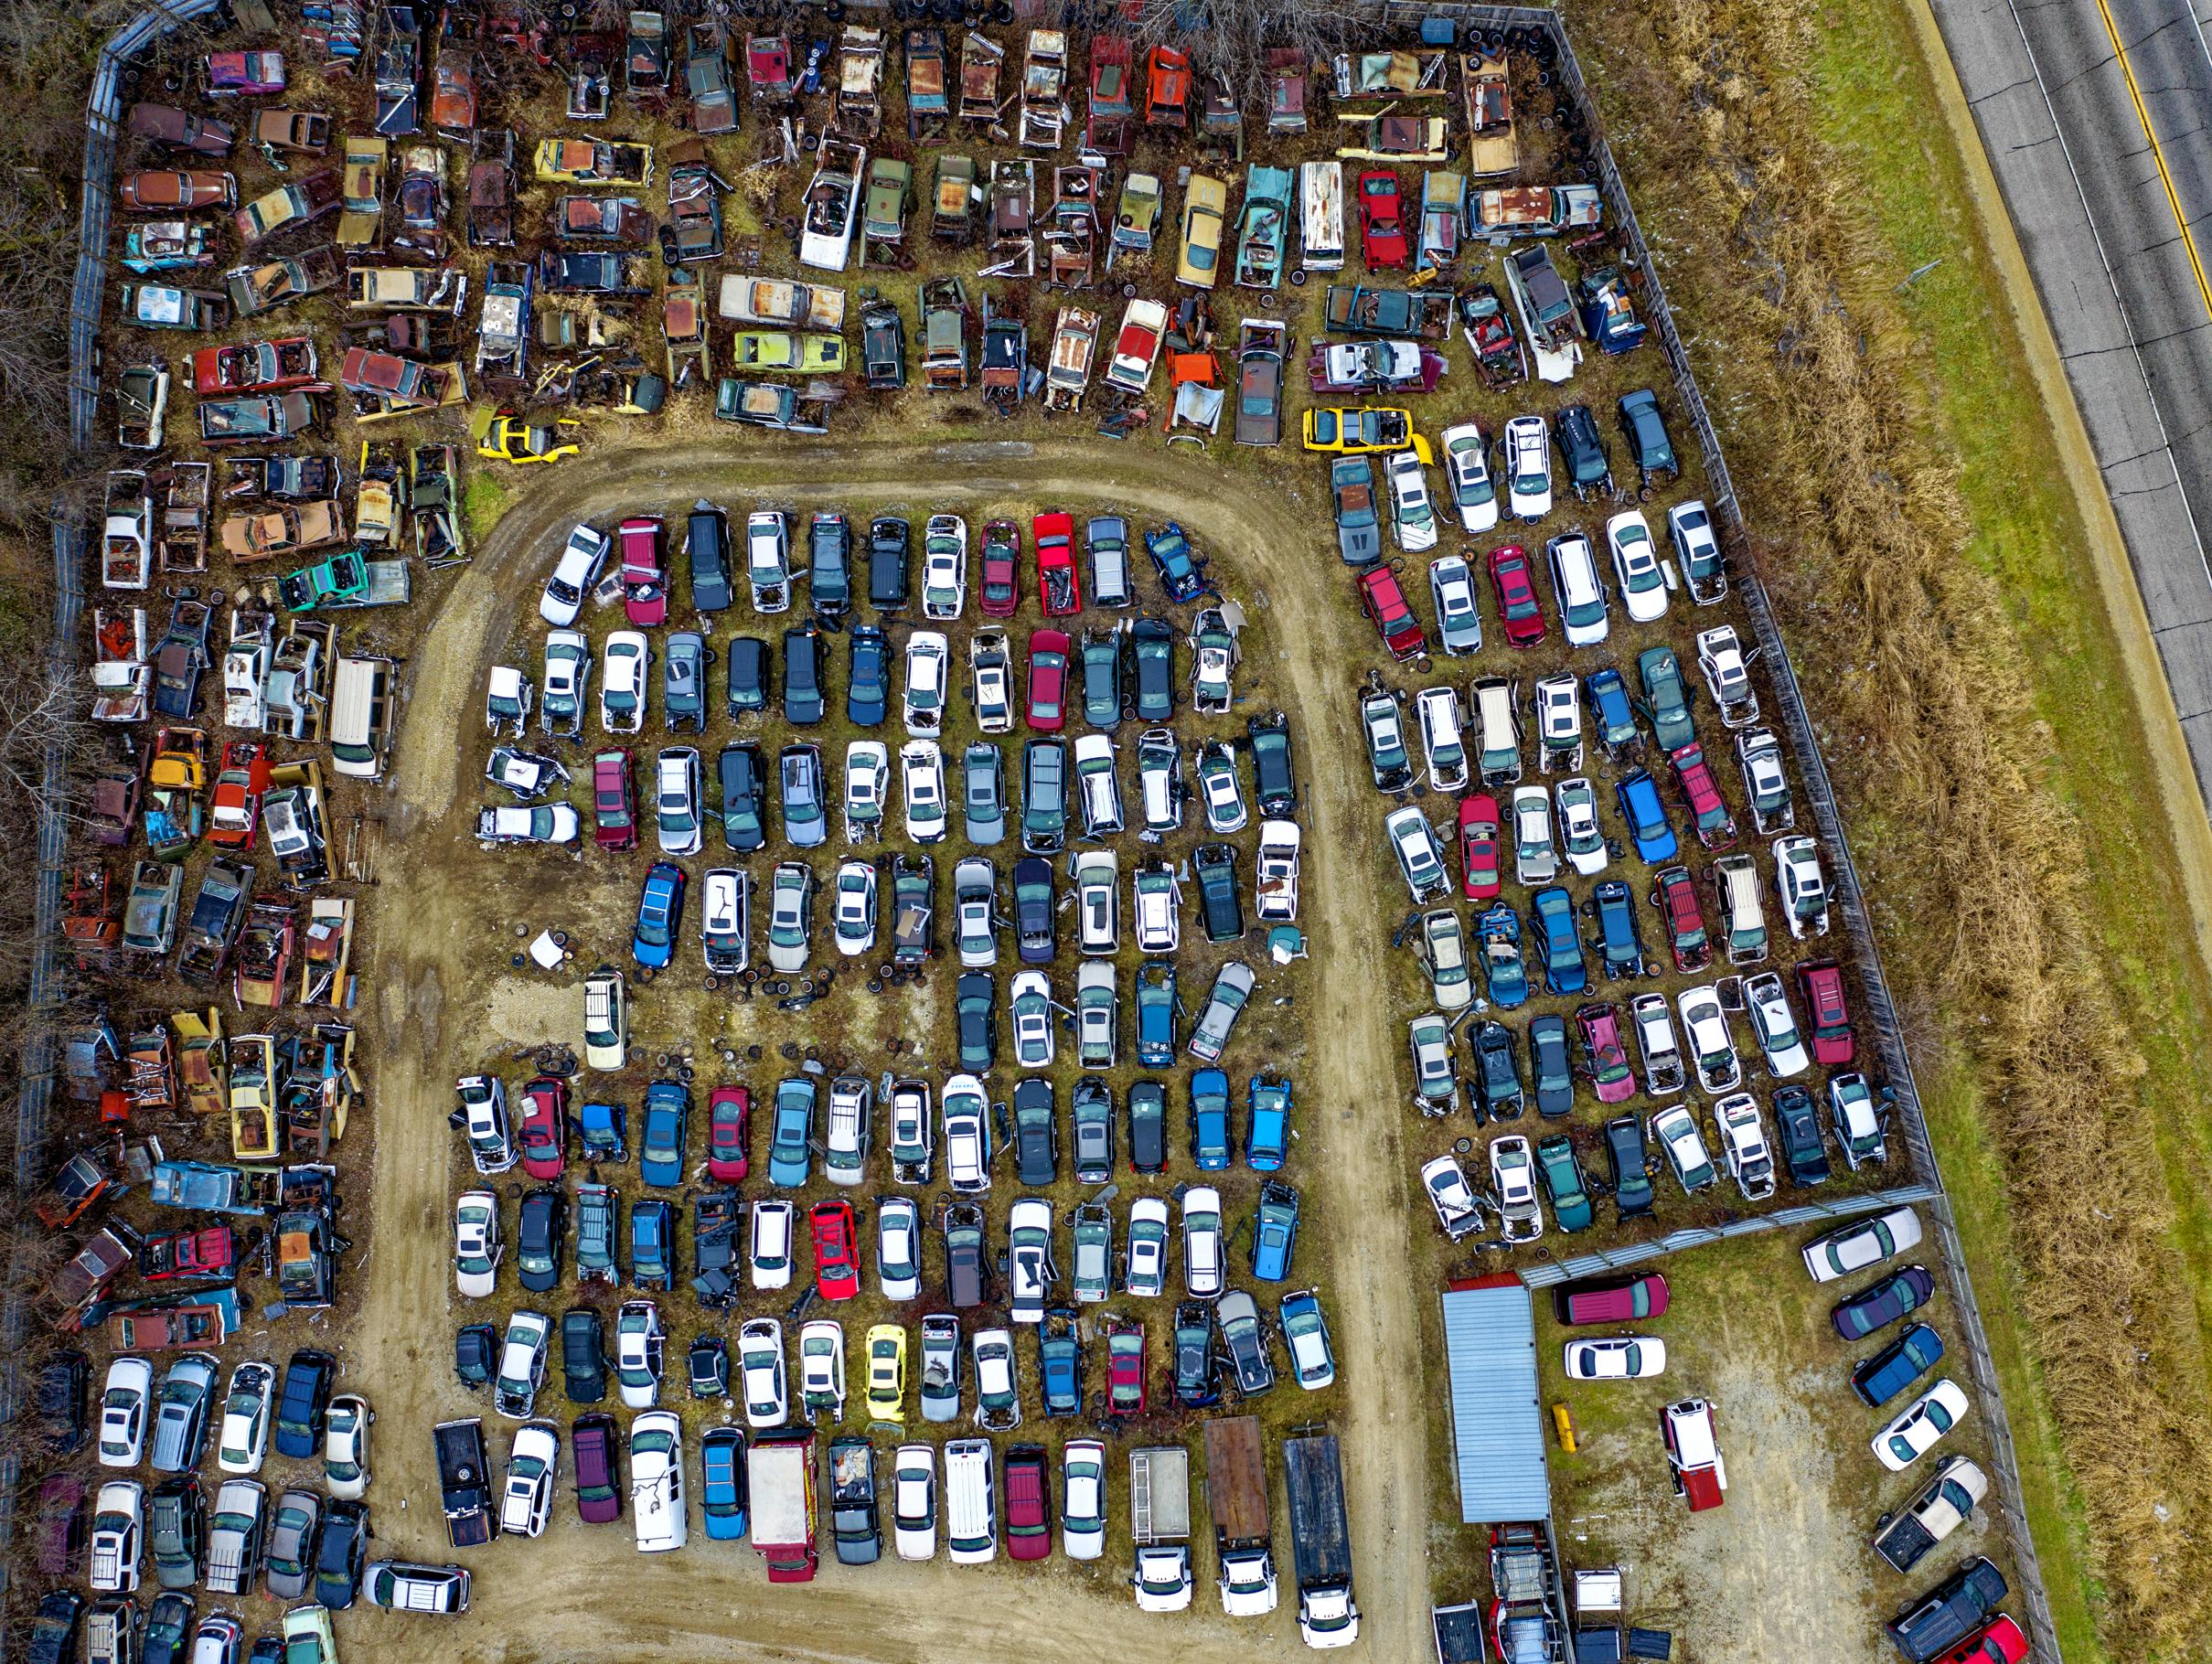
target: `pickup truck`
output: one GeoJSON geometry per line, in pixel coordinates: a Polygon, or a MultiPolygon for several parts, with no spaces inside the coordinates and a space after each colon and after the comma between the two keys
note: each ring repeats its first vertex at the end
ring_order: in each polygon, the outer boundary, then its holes
{"type": "Polygon", "coordinates": [[[833,1542],[839,1563],[855,1565],[873,1563],[881,1558],[882,1541],[873,1447],[866,1437],[841,1437],[828,1445],[833,1542]]]}
{"type": "Polygon", "coordinates": [[[1871,1543],[1875,1552],[1898,1572],[1909,1572],[1934,1546],[1966,1520],[1987,1490],[1987,1477],[1971,1458],[1955,1455],[1945,1461],[1901,1510],[1882,1516],[1871,1543]]]}
{"type": "Polygon", "coordinates": [[[480,1546],[489,1542],[497,1529],[491,1508],[488,1464],[480,1417],[438,1423],[433,1434],[443,1506],[451,1544],[456,1549],[480,1546]]]}

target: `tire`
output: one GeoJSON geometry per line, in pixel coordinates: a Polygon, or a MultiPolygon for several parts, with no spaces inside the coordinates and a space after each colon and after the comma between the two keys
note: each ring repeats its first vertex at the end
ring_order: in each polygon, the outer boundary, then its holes
{"type": "Polygon", "coordinates": [[[1299,269],[1291,272],[1288,280],[1292,286],[1298,288],[1303,288],[1308,283],[1309,274],[1305,270],[1299,269]]]}
{"type": "Polygon", "coordinates": [[[823,15],[826,20],[833,25],[842,23],[847,14],[847,8],[841,0],[830,0],[823,8],[823,15]]]}

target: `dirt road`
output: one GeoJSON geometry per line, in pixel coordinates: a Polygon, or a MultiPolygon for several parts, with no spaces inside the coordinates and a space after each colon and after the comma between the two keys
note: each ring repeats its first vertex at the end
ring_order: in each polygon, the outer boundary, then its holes
{"type": "MultiPolygon", "coordinates": [[[[1307,1170],[1334,1227],[1337,1349],[1344,1364],[1336,1422],[1344,1442],[1358,1583],[1373,1657],[1405,1659],[1426,1645],[1428,1445],[1424,1417],[1398,1407],[1419,1336],[1406,1268],[1406,1186],[1391,1029],[1381,1000],[1384,901],[1359,804],[1367,788],[1352,710],[1353,656],[1335,649],[1355,621],[1341,572],[1317,530],[1327,507],[1244,484],[1201,459],[1148,453],[1119,468],[1094,444],[736,451],[707,446],[614,454],[531,479],[445,601],[411,669],[394,773],[397,823],[376,905],[384,912],[371,978],[380,997],[366,1038],[376,1073],[375,1246],[347,1378],[378,1406],[377,1517],[381,1552],[446,1559],[427,1428],[438,1418],[476,1410],[453,1382],[446,1210],[454,1143],[445,1121],[452,1078],[481,1056],[486,922],[459,867],[422,858],[464,837],[474,795],[458,791],[459,735],[473,724],[484,675],[575,518],[605,518],[639,496],[769,493],[780,501],[896,487],[950,507],[1012,492],[1181,520],[1201,537],[1291,663],[1282,676],[1308,790],[1307,918],[1323,965],[1301,1094],[1316,1154],[1307,1170]]],[[[716,1652],[761,1659],[1095,1658],[1127,1645],[1204,1659],[1273,1656],[1296,1644],[1287,1607],[1269,1622],[1229,1624],[1206,1594],[1189,1619],[1145,1618],[1117,1581],[1054,1563],[1053,1619],[1042,1625],[1035,1574],[887,1564],[799,1588],[769,1588],[751,1551],[697,1542],[684,1554],[650,1562],[631,1552],[626,1532],[587,1531],[568,1519],[535,1544],[502,1542],[476,1556],[476,1606],[459,1624],[408,1627],[406,1646],[418,1660],[647,1659],[716,1652]]]]}

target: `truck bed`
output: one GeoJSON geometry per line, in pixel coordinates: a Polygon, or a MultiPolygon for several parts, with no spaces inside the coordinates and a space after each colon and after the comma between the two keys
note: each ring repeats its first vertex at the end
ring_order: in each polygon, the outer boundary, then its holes
{"type": "Polygon", "coordinates": [[[749,1480],[751,1509],[750,1537],[755,1545],[791,1545],[805,1542],[809,1537],[807,1501],[815,1479],[810,1444],[756,1445],[752,1455],[749,1480]]]}
{"type": "Polygon", "coordinates": [[[1189,1453],[1182,1446],[1155,1446],[1130,1452],[1130,1465],[1133,1540],[1138,1544],[1185,1540],[1189,1533],[1189,1453]]]}
{"type": "Polygon", "coordinates": [[[1218,1539],[1230,1544],[1264,1541],[1270,1535],[1270,1508],[1262,1431],[1256,1416],[1210,1417],[1204,1424],[1207,1499],[1218,1539]]]}
{"type": "Polygon", "coordinates": [[[1332,1434],[1287,1439],[1283,1454],[1297,1566],[1301,1585],[1349,1581],[1352,1570],[1336,1439],[1332,1434]]]}

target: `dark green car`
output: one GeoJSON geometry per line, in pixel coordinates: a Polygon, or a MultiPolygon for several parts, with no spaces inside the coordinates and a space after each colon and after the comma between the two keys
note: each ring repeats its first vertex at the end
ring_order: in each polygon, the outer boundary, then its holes
{"type": "Polygon", "coordinates": [[[1587,1182],[1569,1138],[1565,1135],[1557,1135],[1540,1141],[1535,1150],[1537,1164],[1551,1200],[1557,1224],[1562,1231],[1571,1232],[1586,1229],[1593,1222],[1594,1210],[1589,1198],[1587,1182]]]}
{"type": "Polygon", "coordinates": [[[1692,694],[1684,683],[1678,659],[1671,648],[1658,645],[1639,655],[1638,668],[1643,692],[1644,713],[1651,722],[1660,751],[1668,755],[1696,738],[1690,712],[1692,694]]]}

